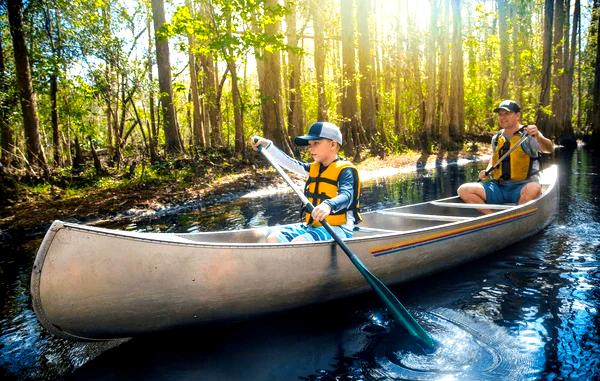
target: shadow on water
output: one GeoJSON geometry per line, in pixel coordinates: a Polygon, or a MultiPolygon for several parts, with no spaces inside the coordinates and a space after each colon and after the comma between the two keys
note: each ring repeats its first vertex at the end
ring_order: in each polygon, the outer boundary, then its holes
{"type": "MultiPolygon", "coordinates": [[[[435,351],[425,352],[400,328],[395,327],[376,297],[370,293],[328,304],[313,306],[236,324],[202,327],[139,337],[123,343],[75,343],[51,337],[39,326],[31,309],[28,291],[33,252],[15,253],[1,263],[0,282],[3,287],[0,344],[0,375],[18,378],[60,378],[67,375],[74,379],[165,379],[241,380],[426,379],[462,380],[533,379],[597,379],[600,375],[600,322],[598,316],[600,292],[600,158],[584,150],[559,154],[555,160],[560,164],[561,196],[560,212],[554,223],[540,233],[487,257],[417,281],[391,288],[394,292],[428,330],[439,344],[435,351]]],[[[151,219],[127,226],[113,226],[132,230],[185,232],[235,229],[294,222],[300,218],[295,195],[277,194],[266,197],[241,199],[158,220],[151,219]]],[[[402,175],[392,180],[374,180],[365,184],[363,202],[365,211],[453,196],[460,183],[476,180],[480,165],[436,167],[433,171],[420,168],[416,175],[402,175]]]]}

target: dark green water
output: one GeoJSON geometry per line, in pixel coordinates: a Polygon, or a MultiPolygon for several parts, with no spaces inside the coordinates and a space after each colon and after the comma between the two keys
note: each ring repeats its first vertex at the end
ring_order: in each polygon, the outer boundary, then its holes
{"type": "MultiPolygon", "coordinates": [[[[333,303],[305,308],[233,325],[204,327],[137,338],[121,343],[75,343],[51,337],[40,327],[31,308],[29,293],[29,276],[38,241],[34,241],[2,254],[0,261],[0,376],[19,379],[44,378],[159,380],[379,380],[392,379],[435,380],[591,380],[600,378],[600,269],[600,157],[580,148],[573,152],[558,152],[553,160],[560,165],[561,199],[559,212],[553,224],[537,235],[478,261],[404,285],[391,288],[400,300],[419,318],[440,344],[434,353],[423,353],[402,330],[396,328],[375,296],[370,293],[333,303]]],[[[174,216],[150,219],[130,225],[112,227],[147,231],[201,231],[233,229],[293,222],[299,218],[297,202],[293,194],[279,194],[258,197],[244,197],[174,216]]],[[[371,210],[451,196],[461,183],[474,179],[480,165],[471,164],[466,166],[451,166],[369,183],[364,189],[363,208],[371,210]]]]}

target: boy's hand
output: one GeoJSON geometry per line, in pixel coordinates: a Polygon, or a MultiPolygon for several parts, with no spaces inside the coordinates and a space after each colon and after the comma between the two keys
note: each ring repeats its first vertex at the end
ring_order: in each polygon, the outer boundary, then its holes
{"type": "Polygon", "coordinates": [[[321,203],[314,208],[311,214],[312,218],[317,221],[321,221],[325,219],[331,212],[331,207],[326,203],[321,203]]]}
{"type": "Polygon", "coordinates": [[[250,142],[253,149],[253,150],[258,151],[259,146],[262,146],[263,148],[267,148],[272,142],[268,139],[258,136],[254,136],[250,138],[250,142]]]}

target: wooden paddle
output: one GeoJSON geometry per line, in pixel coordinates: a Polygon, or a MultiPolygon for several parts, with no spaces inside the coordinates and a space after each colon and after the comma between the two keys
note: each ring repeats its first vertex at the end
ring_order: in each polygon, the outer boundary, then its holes
{"type": "MultiPolygon", "coordinates": [[[[515,150],[524,142],[529,138],[529,134],[526,134],[521,137],[519,141],[514,145],[497,160],[490,168],[485,171],[485,176],[488,177],[494,169],[495,169],[501,164],[503,160],[507,157],[515,150]]],[[[519,130],[516,131],[518,132],[523,130],[526,126],[522,126],[519,130]]],[[[481,179],[477,180],[481,182],[481,179]]]]}
{"type": "MultiPolygon", "coordinates": [[[[434,344],[430,335],[422,328],[408,311],[398,300],[392,292],[386,287],[384,283],[371,273],[340,237],[336,234],[327,222],[324,220],[320,222],[346,254],[350,260],[367,281],[392,314],[395,320],[407,329],[409,333],[421,341],[430,349],[434,348],[434,344]]],[[[310,213],[315,208],[306,197],[303,192],[298,189],[290,178],[274,160],[272,156],[260,145],[258,149],[284,179],[287,183],[301,199],[308,213],[310,213]]]]}

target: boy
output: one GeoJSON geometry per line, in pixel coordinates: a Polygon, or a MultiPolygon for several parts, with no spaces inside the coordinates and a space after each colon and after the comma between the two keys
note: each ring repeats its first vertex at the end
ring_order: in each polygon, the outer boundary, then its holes
{"type": "Polygon", "coordinates": [[[270,140],[263,138],[250,140],[254,150],[258,150],[258,145],[270,153],[277,163],[287,170],[308,176],[304,191],[305,195],[315,207],[312,213],[304,212],[304,223],[299,224],[279,229],[272,229],[267,236],[267,242],[293,242],[330,240],[332,237],[319,222],[325,219],[340,237],[351,238],[354,224],[360,222],[359,208],[360,182],[357,169],[353,164],[340,158],[338,154],[342,144],[342,135],[340,130],[336,125],[326,122],[317,122],[311,125],[307,134],[294,138],[294,143],[299,146],[308,146],[313,162],[309,163],[298,161],[288,156],[272,144],[270,140]]]}

